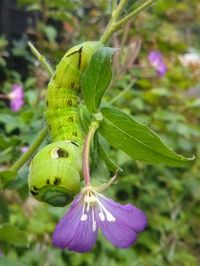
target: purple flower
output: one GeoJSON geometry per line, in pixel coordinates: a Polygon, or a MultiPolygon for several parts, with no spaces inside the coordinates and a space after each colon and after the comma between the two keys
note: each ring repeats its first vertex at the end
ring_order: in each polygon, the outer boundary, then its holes
{"type": "Polygon", "coordinates": [[[24,103],[24,95],[23,88],[22,86],[18,84],[14,84],[12,87],[12,91],[10,94],[9,92],[10,106],[13,112],[18,112],[16,111],[20,110],[24,103]]]}
{"type": "Polygon", "coordinates": [[[128,248],[137,240],[137,234],[145,229],[147,223],[145,215],[141,210],[130,204],[123,205],[119,204],[99,193],[100,189],[89,186],[86,186],[73,201],[69,210],[57,225],[53,235],[53,244],[58,247],[63,249],[66,248],[69,250],[77,252],[87,252],[93,247],[97,239],[98,229],[100,229],[105,237],[115,246],[121,248],[128,248]]]}
{"type": "Polygon", "coordinates": [[[158,51],[151,51],[148,56],[149,61],[152,66],[157,70],[157,74],[160,76],[166,75],[165,74],[167,70],[166,64],[164,62],[162,54],[158,51]]]}
{"type": "Polygon", "coordinates": [[[24,153],[30,148],[27,146],[22,146],[24,147],[20,147],[22,148],[20,149],[22,153],[24,153]]]}

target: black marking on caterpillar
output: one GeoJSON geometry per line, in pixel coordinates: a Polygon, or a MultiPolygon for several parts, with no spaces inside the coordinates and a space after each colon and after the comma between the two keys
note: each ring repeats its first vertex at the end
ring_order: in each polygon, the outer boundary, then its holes
{"type": "Polygon", "coordinates": [[[38,195],[39,193],[40,192],[36,192],[32,190],[30,190],[31,194],[34,196],[38,195]]]}
{"type": "Polygon", "coordinates": [[[75,85],[75,83],[73,81],[71,84],[71,88],[74,89],[75,85]]]}
{"type": "Polygon", "coordinates": [[[72,144],[78,147],[80,146],[76,143],[72,141],[71,142],[72,144]]]}
{"type": "Polygon", "coordinates": [[[72,116],[71,115],[68,119],[69,122],[73,122],[74,120],[72,116]]]}
{"type": "Polygon", "coordinates": [[[77,53],[83,52],[82,51],[83,47],[81,46],[79,49],[72,52],[66,55],[66,57],[69,57],[77,53]]]}
{"type": "Polygon", "coordinates": [[[71,99],[67,99],[67,104],[68,106],[72,106],[72,100],[71,99]]]}
{"type": "Polygon", "coordinates": [[[78,62],[78,68],[80,71],[82,59],[82,51],[83,47],[81,47],[78,51],[79,55],[78,62]]]}
{"type": "Polygon", "coordinates": [[[67,158],[69,155],[67,151],[61,148],[58,148],[58,150],[56,152],[58,156],[58,158],[67,158]]]}
{"type": "Polygon", "coordinates": [[[48,185],[50,184],[50,180],[48,178],[46,181],[47,186],[48,185]]]}
{"type": "Polygon", "coordinates": [[[75,130],[73,133],[72,131],[72,135],[76,137],[78,136],[78,134],[75,130]]]}
{"type": "Polygon", "coordinates": [[[61,184],[61,178],[60,177],[56,177],[54,180],[54,185],[58,185],[61,184]]]}

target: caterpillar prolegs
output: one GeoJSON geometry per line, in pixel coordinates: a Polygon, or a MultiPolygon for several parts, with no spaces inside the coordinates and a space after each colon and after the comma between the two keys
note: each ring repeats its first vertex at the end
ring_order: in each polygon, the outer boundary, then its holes
{"type": "Polygon", "coordinates": [[[31,194],[39,200],[43,201],[55,206],[64,206],[71,201],[75,194],[80,190],[80,186],[82,163],[82,150],[84,137],[79,110],[79,105],[81,89],[81,75],[85,70],[92,56],[96,50],[102,46],[100,42],[85,42],[72,48],[66,53],[57,66],[55,71],[48,85],[46,99],[46,109],[44,113],[45,118],[50,135],[53,142],[45,147],[36,154],[31,163],[28,180],[28,183],[31,194]]]}

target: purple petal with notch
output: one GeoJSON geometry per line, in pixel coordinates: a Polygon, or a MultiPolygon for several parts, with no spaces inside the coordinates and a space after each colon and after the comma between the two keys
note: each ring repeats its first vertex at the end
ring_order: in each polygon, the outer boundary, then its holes
{"type": "Polygon", "coordinates": [[[82,198],[82,194],[81,192],[73,202],[69,210],[57,225],[53,235],[53,243],[55,246],[63,249],[66,248],[70,250],[82,253],[91,250],[96,241],[98,230],[92,231],[92,214],[90,210],[88,213],[88,217],[86,221],[81,221],[82,212],[83,208],[82,198]]]}
{"type": "Polygon", "coordinates": [[[100,195],[98,198],[107,211],[112,214],[116,221],[110,221],[106,220],[102,221],[99,216],[99,210],[97,207],[95,212],[97,223],[106,238],[114,245],[120,248],[127,248],[131,246],[136,241],[137,237],[137,233],[143,231],[147,224],[146,216],[143,212],[134,206],[130,204],[124,205],[117,203],[112,200],[100,195]]]}

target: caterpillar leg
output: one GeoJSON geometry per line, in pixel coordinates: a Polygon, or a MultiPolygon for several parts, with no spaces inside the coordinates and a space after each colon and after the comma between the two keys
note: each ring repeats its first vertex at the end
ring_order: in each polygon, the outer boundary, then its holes
{"type": "Polygon", "coordinates": [[[36,57],[38,60],[43,66],[51,76],[53,75],[53,71],[50,65],[47,61],[44,56],[40,54],[40,53],[36,48],[31,42],[28,42],[28,44],[32,52],[36,57]]]}

